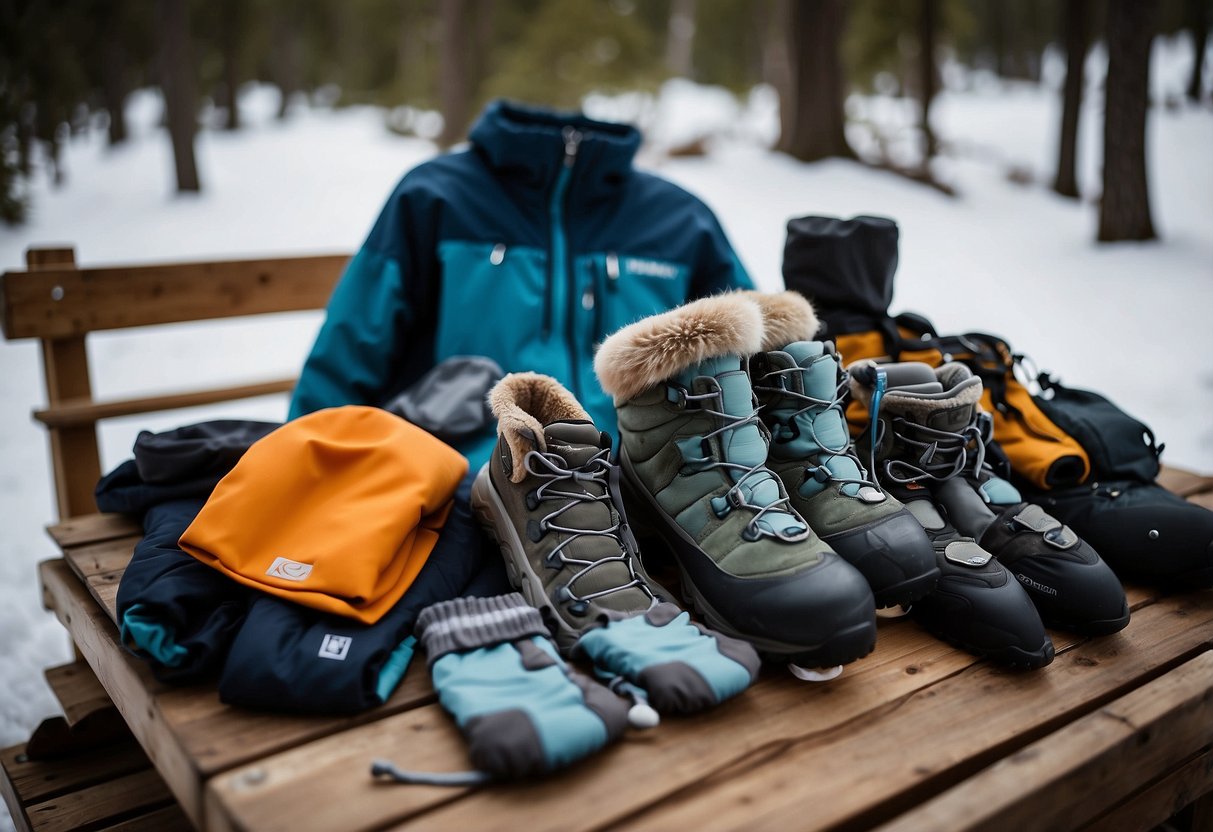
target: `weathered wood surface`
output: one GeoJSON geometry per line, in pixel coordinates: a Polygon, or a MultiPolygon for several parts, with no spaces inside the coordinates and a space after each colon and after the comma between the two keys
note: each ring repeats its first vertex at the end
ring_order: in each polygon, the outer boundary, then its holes
{"type": "Polygon", "coordinates": [[[75,726],[101,712],[113,709],[112,701],[89,666],[81,661],[47,669],[44,674],[50,687],[61,707],[68,726],[75,726]]]}
{"type": "Polygon", "coordinates": [[[417,660],[389,705],[353,719],[306,718],[248,712],[219,703],[214,687],[174,688],[157,683],[142,663],[121,651],[114,625],[114,591],[139,537],[103,515],[52,530],[65,545],[65,560],[43,565],[43,580],[55,608],[190,819],[207,829],[462,829],[524,825],[530,830],[611,828],[782,829],[963,828],[968,817],[1021,817],[1050,796],[1049,782],[1077,791],[1072,807],[1047,804],[1058,825],[971,823],[972,828],[1069,828],[1082,822],[1121,830],[1156,821],[1158,812],[1209,791],[1208,732],[1213,671],[1213,591],[1167,596],[1145,587],[1127,588],[1134,617],[1125,632],[1094,640],[1053,633],[1059,656],[1050,667],[1029,674],[1003,671],[927,636],[908,619],[881,620],[877,649],[834,682],[811,686],[772,670],[742,696],[704,715],[666,721],[655,731],[630,733],[624,741],[557,776],[538,782],[468,790],[374,783],[369,762],[383,756],[408,769],[458,771],[470,766],[460,735],[435,700],[423,663],[417,660]],[[965,802],[970,787],[999,792],[1000,801],[965,802]]]}
{"type": "Polygon", "coordinates": [[[940,796],[880,828],[880,832],[911,832],[948,827],[963,832],[982,830],[1073,829],[1097,817],[1107,804],[1108,794],[1128,794],[1154,772],[1179,767],[1213,741],[1213,652],[1206,651],[1175,669],[1007,757],[940,796]],[[1015,791],[1007,790],[1006,783],[1016,783],[1015,791]]]}
{"type": "Polygon", "coordinates": [[[48,264],[26,272],[10,271],[3,276],[5,305],[3,311],[4,334],[10,339],[31,337],[61,339],[101,330],[323,308],[349,256],[343,254],[265,259],[90,268],[48,264]]]}
{"type": "Polygon", "coordinates": [[[110,830],[172,832],[192,829],[142,749],[129,733],[124,731],[121,737],[101,747],[69,752],[50,759],[31,759],[25,745],[0,750],[0,787],[10,808],[14,826],[21,832],[33,830],[110,830]]]}
{"type": "Polygon", "coordinates": [[[142,528],[138,523],[123,515],[111,514],[91,514],[67,519],[47,529],[48,533],[61,549],[93,544],[120,537],[138,536],[142,534],[142,528]]]}
{"type": "Polygon", "coordinates": [[[297,381],[292,378],[250,384],[209,389],[200,391],[165,394],[156,396],[97,402],[89,398],[65,400],[50,408],[34,411],[34,418],[50,428],[65,428],[92,425],[103,419],[201,406],[269,395],[292,392],[297,381]]]}
{"type": "Polygon", "coordinates": [[[1206,801],[1213,792],[1213,748],[1207,748],[1176,769],[1139,788],[1124,801],[1104,811],[1102,815],[1083,827],[1084,832],[1129,832],[1152,829],[1180,811],[1203,794],[1206,801]]]}
{"type": "Polygon", "coordinates": [[[173,798],[155,769],[148,768],[27,807],[31,828],[37,832],[71,832],[75,830],[88,829],[144,814],[148,811],[173,805],[173,798]]]}

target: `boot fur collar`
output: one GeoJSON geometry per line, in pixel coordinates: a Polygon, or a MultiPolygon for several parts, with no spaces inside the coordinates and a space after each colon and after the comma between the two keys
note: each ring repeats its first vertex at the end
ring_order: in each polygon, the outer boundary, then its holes
{"type": "Polygon", "coordinates": [[[761,348],[765,351],[778,350],[792,343],[813,340],[820,329],[819,320],[809,300],[798,292],[789,290],[770,294],[753,291],[743,293],[758,304],[762,312],[764,325],[764,336],[761,348]]]}
{"type": "Polygon", "coordinates": [[[614,333],[599,348],[593,365],[602,388],[619,403],[633,398],[648,389],[707,359],[732,355],[749,356],[759,351],[763,343],[763,315],[757,304],[744,293],[734,292],[703,298],[672,310],[640,320],[614,333]]]}
{"type": "Polygon", "coordinates": [[[498,422],[498,433],[506,442],[511,452],[512,464],[511,481],[520,482],[527,476],[523,461],[527,452],[536,448],[541,452],[546,451],[544,426],[557,421],[593,421],[589,415],[570,392],[552,377],[532,372],[508,374],[489,391],[489,405],[498,422]]]}

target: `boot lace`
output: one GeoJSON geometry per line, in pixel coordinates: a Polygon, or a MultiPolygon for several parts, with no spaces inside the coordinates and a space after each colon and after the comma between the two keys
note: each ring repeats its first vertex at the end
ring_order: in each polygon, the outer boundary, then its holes
{"type": "MultiPolygon", "coordinates": [[[[868,479],[868,471],[854,451],[852,442],[847,438],[841,448],[830,447],[818,437],[814,417],[807,420],[810,439],[821,449],[821,465],[806,465],[806,472],[820,482],[831,480],[843,485],[850,484],[882,490],[874,477],[868,479]],[[840,476],[829,467],[829,463],[839,457],[851,459],[860,473],[860,478],[840,476]]],[[[849,386],[850,373],[842,369],[832,399],[828,400],[816,398],[793,390],[783,383],[783,376],[792,373],[804,372],[802,367],[791,367],[771,371],[762,376],[761,382],[773,377],[780,377],[780,387],[754,386],[755,391],[790,397],[803,405],[786,419],[780,419],[779,424],[793,432],[789,439],[799,436],[801,429],[797,417],[816,409],[822,411],[836,411],[838,420],[844,425],[844,436],[846,422],[843,406],[843,398],[849,386]]]]}
{"type": "MultiPolygon", "coordinates": [[[[703,466],[703,470],[721,469],[731,472],[742,472],[737,476],[730,475],[734,482],[723,498],[727,505],[748,510],[754,513],[742,533],[744,540],[753,541],[765,534],[785,541],[798,541],[807,538],[810,533],[809,526],[797,517],[790,505],[790,500],[786,495],[766,505],[750,503],[746,500],[743,486],[752,477],[751,489],[767,478],[775,480],[774,476],[765,466],[764,460],[752,466],[716,459],[706,452],[703,457],[687,459],[688,463],[703,466]],[[790,515],[801,528],[801,532],[789,534],[784,530],[760,527],[759,522],[767,513],[784,513],[790,515]]],[[[723,424],[701,437],[701,445],[706,448],[713,437],[751,425],[762,431],[757,409],[746,416],[737,416],[723,411],[722,393],[718,392],[694,394],[684,390],[679,393],[689,402],[696,402],[702,411],[719,419],[723,424]],[[712,400],[719,402],[721,409],[715,410],[705,405],[712,400]]]]}
{"type": "MultiPolygon", "coordinates": [[[[890,422],[894,436],[906,444],[916,458],[914,462],[901,458],[891,458],[884,461],[884,471],[890,479],[903,485],[927,479],[939,482],[946,481],[968,470],[980,470],[985,460],[985,446],[982,429],[976,424],[970,424],[958,432],[942,430],[911,422],[896,416],[890,422]]],[[[884,425],[882,421],[879,429],[883,434],[884,425]]],[[[880,445],[881,439],[879,435],[875,444],[880,445]]]]}
{"type": "Polygon", "coordinates": [[[572,567],[576,570],[561,590],[559,599],[572,605],[574,612],[584,612],[588,601],[631,588],[638,588],[648,595],[652,603],[657,603],[654,593],[636,571],[631,552],[620,535],[622,524],[619,513],[613,509],[614,481],[617,469],[609,461],[609,449],[604,448],[578,468],[571,468],[563,458],[553,453],[528,451],[523,460],[524,467],[531,474],[545,481],[533,491],[533,497],[528,499],[528,506],[533,509],[543,502],[564,501],[538,521],[537,537],[550,530],[568,535],[546,555],[547,564],[554,568],[572,567]],[[574,583],[605,563],[623,563],[627,568],[630,580],[615,586],[583,594],[574,591],[574,583]],[[607,528],[582,528],[559,521],[562,515],[580,503],[606,503],[614,520],[607,528]],[[575,557],[566,550],[573,542],[582,538],[607,537],[618,545],[619,553],[591,560],[575,557]],[[601,487],[602,493],[596,496],[588,487],[591,483],[601,487]]]}

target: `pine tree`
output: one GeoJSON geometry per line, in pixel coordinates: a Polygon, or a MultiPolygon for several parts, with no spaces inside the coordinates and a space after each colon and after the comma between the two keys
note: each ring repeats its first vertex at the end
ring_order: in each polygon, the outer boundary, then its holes
{"type": "Polygon", "coordinates": [[[810,3],[793,0],[787,4],[790,65],[789,89],[781,97],[781,134],[779,149],[803,161],[813,161],[831,157],[855,158],[855,154],[845,138],[843,99],[845,81],[839,54],[845,11],[841,0],[822,0],[810,3]]]}
{"type": "Polygon", "coordinates": [[[201,190],[194,151],[197,98],[195,88],[193,53],[186,0],[157,0],[157,35],[161,86],[164,96],[167,125],[173,149],[178,191],[196,192],[201,190]]]}
{"type": "Polygon", "coordinates": [[[1054,189],[1060,195],[1077,198],[1079,195],[1076,176],[1077,135],[1082,102],[1084,79],[1084,67],[1087,50],[1087,33],[1086,29],[1089,4],[1088,0],[1065,0],[1063,7],[1062,36],[1067,57],[1066,76],[1063,89],[1063,106],[1060,130],[1059,153],[1054,189]]]}
{"type": "Polygon", "coordinates": [[[1106,85],[1103,186],[1098,233],[1098,241],[1141,240],[1153,239],[1156,235],[1150,213],[1145,151],[1150,46],[1153,37],[1155,0],[1109,0],[1107,14],[1107,37],[1109,61],[1106,85]]]}

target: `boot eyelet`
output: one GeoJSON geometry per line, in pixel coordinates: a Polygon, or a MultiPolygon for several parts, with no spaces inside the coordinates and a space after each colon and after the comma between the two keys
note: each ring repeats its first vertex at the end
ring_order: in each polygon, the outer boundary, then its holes
{"type": "Polygon", "coordinates": [[[538,507],[539,499],[536,492],[533,490],[526,493],[525,500],[526,506],[528,510],[533,511],[538,507]]]}
{"type": "Polygon", "coordinates": [[[741,533],[742,539],[748,542],[754,542],[760,539],[762,533],[751,525],[747,525],[741,533]]]}
{"type": "Polygon", "coordinates": [[[543,524],[532,519],[527,522],[527,537],[533,542],[538,542],[545,534],[547,530],[543,524]]]}
{"type": "Polygon", "coordinates": [[[544,563],[547,568],[560,570],[563,566],[563,563],[554,549],[553,552],[549,553],[544,559],[544,563]]]}

